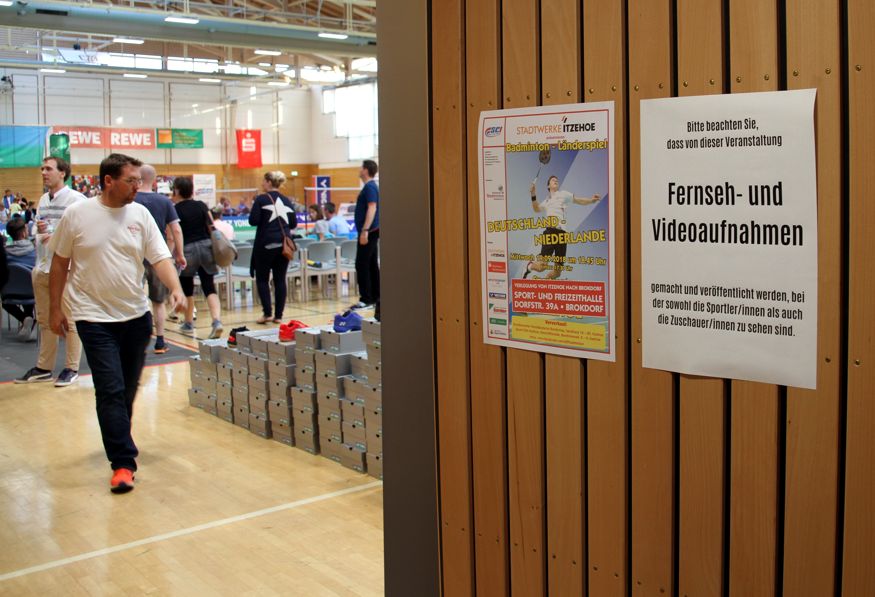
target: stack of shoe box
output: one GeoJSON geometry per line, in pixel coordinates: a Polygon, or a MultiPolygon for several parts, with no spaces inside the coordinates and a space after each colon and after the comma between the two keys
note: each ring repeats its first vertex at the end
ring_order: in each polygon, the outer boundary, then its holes
{"type": "Polygon", "coordinates": [[[211,414],[217,415],[217,380],[217,365],[221,349],[226,342],[220,340],[203,341],[199,349],[199,354],[191,359],[190,373],[192,386],[189,392],[190,404],[211,414]]]}
{"type": "Polygon", "coordinates": [[[364,403],[365,425],[367,441],[367,452],[366,456],[368,473],[378,479],[383,479],[382,418],[382,374],[380,321],[372,320],[364,320],[362,332],[367,354],[366,377],[368,383],[364,390],[364,403]]]}
{"type": "Polygon", "coordinates": [[[329,326],[299,329],[296,333],[296,342],[279,342],[277,329],[241,332],[237,334],[237,347],[231,347],[223,340],[207,340],[200,342],[200,354],[191,361],[192,388],[189,392],[191,404],[257,434],[331,459],[349,468],[382,478],[382,405],[381,394],[379,322],[366,322],[363,331],[337,333],[329,326]]]}
{"type": "Polygon", "coordinates": [[[289,395],[291,402],[292,417],[296,447],[313,454],[320,453],[320,441],[316,419],[316,387],[315,354],[321,347],[321,328],[314,327],[296,330],[295,335],[296,340],[295,353],[296,370],[295,385],[289,389],[289,395]]]}
{"type": "Polygon", "coordinates": [[[315,353],[315,361],[319,430],[320,439],[323,455],[350,468],[364,472],[364,462],[345,443],[347,439],[345,434],[344,405],[348,386],[354,379],[356,373],[363,374],[360,363],[364,348],[360,331],[354,331],[339,333],[329,329],[321,333],[321,349],[315,353]]]}

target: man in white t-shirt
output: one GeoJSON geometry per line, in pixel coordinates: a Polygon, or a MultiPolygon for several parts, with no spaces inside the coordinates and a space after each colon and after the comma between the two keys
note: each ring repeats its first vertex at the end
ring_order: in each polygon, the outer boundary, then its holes
{"type": "MultiPolygon", "coordinates": [[[[65,182],[70,178],[71,170],[66,161],[57,157],[44,158],[41,168],[43,183],[48,190],[41,198],[37,209],[36,264],[32,272],[37,321],[40,329],[39,355],[36,365],[14,381],[18,383],[47,382],[53,380],[52,371],[55,365],[59,341],[59,336],[53,332],[49,324],[49,273],[52,260],[52,253],[48,245],[58,224],[68,207],[81,200],[87,200],[82,194],[66,186],[65,182]]],[[[60,387],[69,385],[77,380],[82,348],[75,326],[71,326],[67,331],[65,345],[66,355],[64,367],[55,382],[55,386],[60,387]]]]}
{"type": "MultiPolygon", "coordinates": [[[[566,232],[566,208],[571,204],[584,205],[592,204],[600,201],[600,196],[596,194],[591,197],[578,197],[567,191],[559,190],[559,178],[554,175],[549,177],[547,185],[548,189],[548,198],[539,203],[537,199],[535,183],[533,182],[530,188],[532,206],[534,213],[542,213],[547,217],[556,217],[559,223],[557,227],[547,227],[542,234],[562,234],[566,232]]],[[[530,262],[523,277],[528,277],[531,272],[542,272],[548,269],[550,270],[543,278],[552,280],[560,277],[567,250],[567,243],[543,244],[540,255],[546,259],[530,262]],[[555,256],[556,260],[552,262],[545,258],[555,256]]]]}
{"type": "Polygon", "coordinates": [[[138,451],[131,435],[131,420],[133,405],[152,329],[149,298],[143,288],[144,258],[152,265],[160,281],[170,290],[172,307],[178,310],[185,301],[171,254],[150,212],[143,206],[133,202],[140,183],[139,160],[120,154],[112,154],[100,163],[100,180],[103,193],[98,199],[79,202],[68,209],[56,229],[49,246],[54,253],[50,273],[50,320],[53,331],[63,336],[68,326],[68,318],[60,303],[64,297],[83,344],[95,387],[97,414],[105,450],[113,470],[110,488],[115,494],[133,490],[138,451]]]}

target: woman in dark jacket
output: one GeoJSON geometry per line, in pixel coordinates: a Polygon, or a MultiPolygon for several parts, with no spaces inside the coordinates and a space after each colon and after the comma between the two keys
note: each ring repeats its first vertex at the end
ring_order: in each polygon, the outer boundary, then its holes
{"type": "Polygon", "coordinates": [[[291,230],[298,226],[292,202],[278,191],[286,179],[282,171],[266,172],[261,186],[265,192],[254,199],[249,216],[249,225],[257,227],[254,240],[250,273],[254,275],[263,310],[263,316],[256,321],[261,324],[268,323],[271,319],[270,275],[273,274],[275,295],[274,300],[273,322],[277,323],[281,322],[286,298],[286,274],[289,262],[282,254],[283,236],[291,236],[291,230]]]}

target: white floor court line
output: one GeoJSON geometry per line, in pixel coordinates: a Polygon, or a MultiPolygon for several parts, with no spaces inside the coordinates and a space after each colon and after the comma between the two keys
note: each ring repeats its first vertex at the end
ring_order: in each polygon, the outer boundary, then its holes
{"type": "Polygon", "coordinates": [[[362,485],[295,501],[272,507],[162,534],[111,547],[106,548],[10,572],[0,575],[0,582],[94,558],[116,553],[137,547],[183,536],[255,518],[274,513],[293,509],[319,502],[381,486],[383,481],[375,481],[362,485]]]}

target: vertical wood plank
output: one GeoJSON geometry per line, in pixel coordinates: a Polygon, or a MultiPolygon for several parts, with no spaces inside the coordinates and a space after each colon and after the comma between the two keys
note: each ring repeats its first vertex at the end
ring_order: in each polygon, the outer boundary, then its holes
{"type": "Polygon", "coordinates": [[[840,20],[840,0],[817,2],[787,0],[787,81],[790,89],[817,88],[815,131],[817,141],[818,249],[818,363],[816,391],[788,388],[787,419],[784,591],[786,595],[831,594],[835,585],[838,476],[838,434],[840,407],[840,369],[842,313],[842,159],[840,20]]]}
{"type": "Polygon", "coordinates": [[[448,0],[432,8],[432,105],[434,195],[441,198],[441,208],[434,210],[434,235],[436,246],[441,247],[441,258],[435,261],[435,290],[439,449],[440,472],[442,581],[445,595],[452,596],[474,595],[473,505],[471,477],[471,452],[467,296],[466,208],[464,78],[463,64],[464,42],[463,0],[448,0]]]}
{"type": "Polygon", "coordinates": [[[875,549],[875,403],[872,398],[875,385],[875,316],[872,309],[872,290],[875,286],[875,270],[871,267],[875,251],[875,207],[871,199],[875,194],[875,173],[871,165],[871,142],[875,135],[875,113],[872,109],[872,98],[875,94],[875,39],[871,33],[875,28],[875,4],[868,0],[848,0],[848,17],[849,144],[849,254],[848,357],[847,370],[848,386],[845,503],[842,595],[875,595],[875,567],[871,564],[875,549]]]}
{"type": "Polygon", "coordinates": [[[613,207],[615,211],[615,262],[616,362],[591,361],[587,362],[587,470],[587,531],[588,583],[591,596],[625,597],[628,578],[627,533],[630,523],[627,479],[629,447],[628,411],[629,385],[627,374],[629,333],[626,314],[629,304],[627,278],[626,224],[628,215],[626,187],[626,79],[625,3],[600,0],[583,0],[583,44],[584,98],[588,101],[615,101],[615,140],[614,147],[615,173],[613,207]]]}
{"type": "Polygon", "coordinates": [[[512,349],[507,351],[509,496],[511,554],[511,593],[532,596],[545,595],[545,569],[544,506],[545,487],[544,480],[544,367],[540,353],[512,349]]]}
{"type": "MultiPolygon", "coordinates": [[[[532,596],[544,595],[546,587],[545,496],[544,377],[543,356],[537,353],[508,348],[507,352],[508,440],[508,463],[511,593],[532,596]]],[[[534,0],[503,0],[502,12],[503,102],[505,108],[537,105],[539,98],[539,25],[538,2],[534,0]]]]}
{"type": "MultiPolygon", "coordinates": [[[[775,386],[752,382],[732,380],[731,392],[730,536],[730,596],[773,595],[775,590],[777,536],[778,412],[779,388],[775,386]]],[[[778,89],[777,1],[736,0],[730,3],[730,78],[732,92],[772,91],[778,89]]]]}
{"type": "Polygon", "coordinates": [[[642,368],[641,322],[641,207],[640,178],[641,158],[640,135],[640,100],[669,96],[672,88],[672,25],[671,2],[667,0],[628,0],[630,115],[630,156],[629,160],[630,188],[631,279],[632,347],[632,404],[631,409],[632,447],[632,589],[635,596],[671,594],[674,590],[673,565],[674,502],[673,438],[674,428],[673,381],[671,373],[642,368]]]}
{"type": "Polygon", "coordinates": [[[500,0],[467,0],[465,10],[466,32],[465,60],[467,105],[468,159],[468,246],[474,249],[468,253],[470,341],[471,378],[472,455],[473,459],[476,593],[480,595],[509,595],[507,445],[505,375],[505,359],[502,349],[482,343],[481,301],[478,160],[478,124],[480,111],[497,109],[501,101],[500,28],[500,0]]]}
{"type": "MultiPolygon", "coordinates": [[[[679,490],[678,586],[680,595],[720,595],[723,589],[724,502],[725,448],[725,393],[723,380],[680,375],[679,432],[680,451],[679,490]]],[[[723,0],[677,0],[677,32],[678,92],[679,96],[718,94],[723,91],[724,71],[723,0]]]]}
{"type": "MultiPolygon", "coordinates": [[[[550,595],[585,595],[584,577],[586,565],[584,557],[584,431],[583,427],[584,389],[584,373],[581,360],[547,354],[545,358],[546,392],[546,463],[548,591],[550,595]]],[[[579,100],[580,74],[580,0],[557,0],[541,4],[541,29],[549,34],[541,36],[542,105],[570,103],[579,100]]]]}

